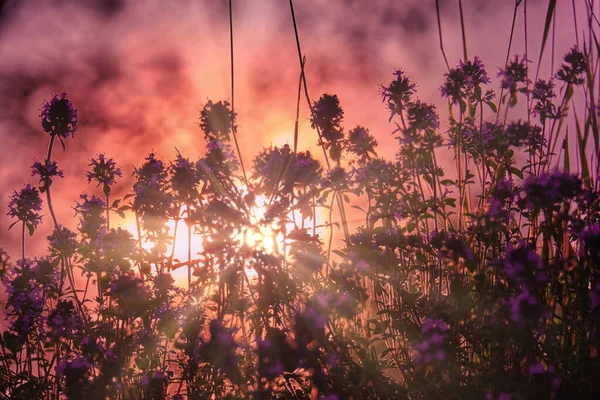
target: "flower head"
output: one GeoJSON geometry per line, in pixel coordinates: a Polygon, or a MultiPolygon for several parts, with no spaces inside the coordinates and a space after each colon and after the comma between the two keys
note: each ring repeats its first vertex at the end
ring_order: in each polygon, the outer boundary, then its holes
{"type": "Polygon", "coordinates": [[[175,162],[171,163],[171,178],[170,182],[176,198],[181,201],[189,202],[195,199],[198,195],[197,189],[196,187],[200,181],[201,178],[197,172],[197,167],[195,163],[191,163],[189,159],[185,158],[179,153],[175,162]]]}
{"type": "Polygon", "coordinates": [[[77,237],[75,233],[66,227],[59,225],[57,230],[56,228],[51,235],[47,236],[50,255],[57,256],[61,255],[67,258],[71,257],[76,252],[77,246],[77,237]]]}
{"type": "Polygon", "coordinates": [[[559,117],[559,113],[557,111],[555,105],[551,102],[555,98],[554,85],[551,79],[547,81],[540,79],[535,83],[532,93],[532,97],[535,102],[533,109],[533,115],[539,115],[542,123],[548,118],[554,119],[559,117]]]}
{"type": "Polygon", "coordinates": [[[587,69],[587,59],[584,53],[582,53],[576,45],[564,57],[564,62],[557,73],[557,79],[569,84],[578,85],[582,84],[585,80],[584,75],[587,69]]]}
{"type": "Polygon", "coordinates": [[[106,219],[104,215],[106,208],[106,204],[100,197],[93,195],[89,198],[87,194],[80,195],[81,203],[76,203],[75,210],[80,220],[80,227],[79,229],[81,233],[91,239],[96,239],[106,223],[106,219]]]}
{"type": "Polygon", "coordinates": [[[530,82],[527,77],[528,71],[527,63],[531,62],[524,57],[519,57],[519,55],[515,55],[513,60],[508,63],[504,69],[500,69],[497,77],[501,77],[501,86],[505,89],[510,89],[511,93],[516,93],[519,84],[523,84],[526,88],[530,82]]]}
{"type": "Polygon", "coordinates": [[[350,152],[354,153],[359,159],[363,163],[369,160],[376,155],[377,140],[370,134],[368,129],[361,126],[357,126],[349,132],[348,139],[348,144],[350,152]]]}
{"type": "Polygon", "coordinates": [[[422,366],[426,366],[434,362],[440,362],[446,359],[446,353],[445,349],[447,340],[447,333],[449,330],[449,326],[443,319],[439,318],[435,319],[431,318],[425,318],[421,327],[421,335],[423,339],[421,342],[415,345],[417,352],[415,361],[422,366]]]}
{"type": "Polygon", "coordinates": [[[466,84],[469,89],[479,86],[482,84],[488,84],[491,82],[488,76],[483,63],[476,55],[473,61],[468,60],[467,62],[459,61],[459,67],[461,68],[464,75],[466,84]]]}
{"type": "Polygon", "coordinates": [[[236,115],[230,108],[230,103],[226,101],[221,101],[214,103],[209,100],[200,113],[200,128],[205,132],[205,139],[209,139],[223,141],[229,141],[230,137],[230,133],[235,125],[236,115]]]}
{"type": "Polygon", "coordinates": [[[475,88],[479,88],[483,84],[488,84],[490,80],[485,69],[484,65],[478,57],[474,57],[474,60],[465,62],[461,60],[456,68],[451,69],[443,76],[445,77],[444,84],[440,87],[441,95],[450,99],[453,103],[457,103],[468,95],[472,95],[475,88]]]}
{"type": "Polygon", "coordinates": [[[320,130],[321,139],[325,141],[323,144],[327,147],[335,146],[339,141],[343,139],[344,134],[341,125],[344,113],[337,95],[324,94],[319,100],[313,103],[313,113],[310,120],[312,128],[320,130]]]}
{"type": "Polygon", "coordinates": [[[64,91],[61,95],[55,94],[49,102],[46,102],[42,108],[40,116],[43,129],[52,136],[58,135],[60,139],[64,138],[73,137],[78,128],[77,111],[67,97],[67,95],[64,91]]]}
{"type": "Polygon", "coordinates": [[[31,234],[33,234],[33,232],[42,219],[42,217],[39,213],[42,208],[42,201],[38,190],[30,185],[28,184],[19,192],[14,191],[13,195],[10,198],[8,215],[19,220],[12,224],[11,227],[20,221],[26,224],[31,234]]]}
{"type": "Polygon", "coordinates": [[[92,167],[92,170],[87,172],[88,183],[93,180],[97,182],[97,186],[103,185],[104,193],[108,196],[110,192],[110,188],[115,182],[117,177],[121,177],[122,175],[121,169],[116,167],[116,163],[113,158],[106,158],[104,154],[100,153],[97,159],[93,158],[88,166],[92,167]]]}
{"type": "Polygon", "coordinates": [[[387,106],[390,112],[390,121],[396,115],[400,115],[410,101],[411,103],[411,98],[415,91],[415,87],[416,85],[409,80],[404,71],[400,70],[396,70],[393,74],[397,77],[387,86],[380,85],[380,91],[383,102],[387,102],[387,106]]]}
{"type": "Polygon", "coordinates": [[[36,160],[32,166],[32,176],[39,175],[40,179],[40,192],[42,193],[49,188],[52,182],[52,178],[56,176],[63,178],[64,176],[63,171],[58,169],[56,161],[45,160],[44,163],[37,161],[36,160]]]}
{"type": "Polygon", "coordinates": [[[582,191],[582,183],[580,178],[565,171],[561,171],[557,170],[552,173],[543,173],[538,176],[531,176],[525,180],[523,189],[525,196],[522,200],[524,206],[531,210],[537,210],[545,208],[552,208],[557,204],[565,200],[571,199],[582,191]]]}

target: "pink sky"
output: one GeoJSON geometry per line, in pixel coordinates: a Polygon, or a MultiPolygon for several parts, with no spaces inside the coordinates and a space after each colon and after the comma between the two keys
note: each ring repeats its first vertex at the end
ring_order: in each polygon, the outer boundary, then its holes
{"type": "MultiPolygon", "coordinates": [[[[66,177],[53,185],[53,193],[58,209],[58,220],[74,229],[73,206],[81,192],[96,193],[97,189],[87,183],[84,175],[89,159],[101,151],[116,159],[126,178],[121,181],[121,195],[129,189],[133,165],[140,165],[148,152],[155,150],[162,159],[173,159],[176,147],[188,158],[202,156],[205,146],[197,124],[200,107],[208,100],[230,99],[229,30],[227,0],[70,1],[23,1],[6,1],[0,19],[0,133],[3,145],[0,172],[0,241],[16,258],[20,232],[6,230],[11,220],[5,215],[9,195],[25,183],[38,183],[29,173],[33,159],[43,160],[48,139],[41,128],[38,115],[44,100],[49,100],[53,91],[66,91],[80,113],[80,129],[74,140],[68,140],[66,153],[57,147],[56,158],[66,177]]],[[[345,127],[349,129],[358,124],[368,127],[380,142],[379,154],[390,159],[396,151],[387,112],[378,92],[379,84],[390,82],[395,68],[403,68],[417,85],[419,99],[438,105],[444,130],[447,105],[438,94],[446,68],[439,47],[434,0],[298,0],[294,3],[303,52],[307,58],[306,72],[310,94],[314,101],[323,93],[337,93],[345,111],[345,127]]],[[[246,166],[263,146],[292,143],[298,80],[300,70],[288,0],[233,0],[234,14],[236,98],[240,142],[246,166]]],[[[463,0],[469,57],[480,56],[493,79],[505,61],[514,5],[513,1],[463,0]]],[[[463,55],[457,0],[440,1],[445,50],[451,67],[463,55]]],[[[558,1],[554,66],[576,41],[571,1],[558,1]]],[[[527,1],[528,57],[535,69],[543,30],[547,0],[527,1]]],[[[316,133],[309,128],[307,106],[303,101],[301,112],[300,149],[316,150],[316,133]]],[[[525,53],[523,11],[520,7],[511,55],[525,53]]],[[[45,243],[34,239],[28,249],[29,254],[43,254],[45,243]]],[[[542,62],[541,77],[548,77],[551,53],[549,46],[542,62]]],[[[584,1],[576,1],[580,30],[585,18],[584,1]]],[[[51,227],[49,216],[35,238],[42,239],[51,227]]]]}

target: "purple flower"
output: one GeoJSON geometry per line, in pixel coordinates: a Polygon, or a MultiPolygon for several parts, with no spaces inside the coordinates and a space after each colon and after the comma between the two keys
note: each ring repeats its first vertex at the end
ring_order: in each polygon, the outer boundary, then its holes
{"type": "Polygon", "coordinates": [[[106,158],[104,154],[100,153],[97,159],[93,158],[90,160],[91,162],[88,166],[92,167],[92,170],[87,172],[88,183],[94,180],[97,182],[97,186],[103,185],[104,194],[108,196],[110,192],[110,188],[115,182],[117,177],[121,177],[122,175],[121,169],[116,167],[116,164],[113,158],[106,158]]]}
{"type": "Polygon", "coordinates": [[[288,193],[293,188],[293,182],[290,178],[290,168],[293,155],[290,146],[286,144],[282,147],[271,147],[262,151],[254,160],[254,169],[253,178],[262,181],[265,192],[269,195],[275,190],[282,186],[274,187],[282,184],[284,193],[288,193]],[[282,175],[285,170],[285,176],[282,175]]]}
{"type": "Polygon", "coordinates": [[[343,129],[341,125],[344,113],[340,105],[339,98],[335,95],[324,94],[319,100],[313,103],[312,114],[310,120],[312,129],[319,129],[321,142],[327,148],[337,145],[344,137],[343,129]]]}
{"type": "Polygon", "coordinates": [[[128,273],[122,274],[112,281],[110,285],[110,294],[114,300],[118,305],[120,312],[127,316],[139,316],[147,312],[149,299],[148,291],[140,278],[135,277],[131,271],[128,273]]]}
{"type": "Polygon", "coordinates": [[[452,102],[454,104],[458,103],[464,96],[464,91],[467,84],[466,79],[463,72],[461,68],[454,68],[447,72],[444,76],[444,85],[440,87],[441,96],[449,98],[452,102]]]}
{"type": "Polygon", "coordinates": [[[205,139],[210,140],[229,141],[232,128],[235,125],[236,115],[230,108],[230,103],[226,101],[214,103],[209,100],[200,113],[200,128],[205,132],[205,139]]]}
{"type": "Polygon", "coordinates": [[[532,93],[535,103],[532,111],[533,115],[539,115],[542,123],[543,124],[546,118],[556,119],[560,117],[552,101],[555,97],[554,84],[551,79],[547,81],[540,79],[535,83],[532,93]]]}
{"type": "Polygon", "coordinates": [[[545,283],[549,279],[543,269],[543,264],[542,260],[531,245],[526,242],[520,242],[515,245],[511,243],[507,244],[506,255],[500,262],[504,272],[510,280],[525,289],[529,288],[534,289],[538,283],[545,283]]]}
{"type": "Polygon", "coordinates": [[[504,140],[510,145],[516,147],[520,147],[525,145],[530,146],[532,151],[538,151],[543,143],[543,138],[541,133],[542,129],[536,125],[531,125],[527,122],[523,122],[519,120],[519,121],[509,123],[506,128],[504,135],[504,140]]]}
{"type": "Polygon", "coordinates": [[[7,293],[8,297],[6,304],[6,316],[11,322],[11,330],[16,333],[22,335],[28,335],[37,326],[42,322],[42,313],[45,302],[43,295],[43,289],[54,283],[54,267],[45,259],[36,260],[22,259],[17,261],[17,264],[2,281],[7,293]]]}
{"type": "Polygon", "coordinates": [[[99,245],[99,253],[103,269],[112,270],[117,266],[121,266],[121,270],[129,270],[129,262],[126,260],[132,257],[135,246],[134,240],[130,232],[121,228],[113,229],[111,228],[107,233],[104,229],[98,236],[97,242],[99,245]]]}
{"type": "Polygon", "coordinates": [[[474,61],[463,62],[461,59],[457,67],[449,70],[444,76],[444,83],[440,88],[441,96],[449,98],[454,105],[468,95],[471,95],[476,87],[480,87],[481,85],[490,83],[490,80],[485,69],[484,65],[478,57],[474,57],[474,61]]]}
{"type": "Polygon", "coordinates": [[[322,182],[323,187],[331,189],[335,191],[345,191],[348,187],[348,177],[346,172],[343,167],[337,166],[328,171],[326,178],[323,179],[322,182]]]}
{"type": "Polygon", "coordinates": [[[556,170],[552,173],[543,173],[538,176],[533,175],[527,178],[524,184],[523,189],[525,196],[522,200],[524,206],[531,210],[549,209],[553,209],[555,205],[574,198],[582,189],[582,183],[580,178],[565,171],[556,170]]]}
{"type": "Polygon", "coordinates": [[[32,176],[39,175],[40,177],[40,192],[44,193],[43,192],[49,188],[52,182],[52,178],[56,176],[63,178],[64,176],[63,171],[59,170],[57,166],[57,162],[53,161],[45,160],[43,164],[36,160],[32,166],[32,176]]]}
{"type": "Polygon", "coordinates": [[[42,126],[45,132],[49,133],[51,136],[58,135],[60,139],[71,137],[73,137],[78,128],[77,111],[67,97],[67,95],[64,91],[61,95],[54,94],[50,102],[45,102],[40,114],[42,126]]]}
{"type": "Polygon", "coordinates": [[[174,197],[182,202],[189,203],[198,197],[197,185],[198,185],[201,179],[196,169],[196,164],[190,162],[190,160],[178,154],[175,162],[171,164],[171,181],[170,179],[171,186],[174,192],[174,197]]]}
{"type": "Polygon", "coordinates": [[[348,141],[349,151],[355,154],[359,159],[359,161],[363,163],[371,159],[371,155],[376,156],[375,148],[377,147],[377,140],[370,134],[368,129],[361,126],[357,126],[349,132],[348,141]]]}
{"type": "Polygon", "coordinates": [[[77,248],[77,237],[75,233],[66,227],[59,225],[58,230],[55,229],[51,235],[47,236],[48,244],[50,253],[54,256],[62,255],[67,258],[71,257],[75,252],[77,248]]]}
{"type": "Polygon", "coordinates": [[[8,215],[19,220],[10,225],[9,229],[21,220],[28,228],[31,235],[42,219],[42,217],[39,213],[42,208],[42,201],[38,190],[30,185],[28,184],[19,192],[14,191],[11,197],[8,205],[9,209],[8,215]]]}
{"type": "Polygon", "coordinates": [[[296,153],[294,158],[289,168],[290,175],[290,179],[293,183],[295,187],[304,187],[316,184],[321,180],[322,171],[322,167],[319,161],[315,159],[309,151],[296,153]]]}
{"type": "Polygon", "coordinates": [[[380,92],[382,96],[382,101],[387,102],[387,106],[390,112],[390,121],[396,115],[400,115],[410,101],[412,96],[415,92],[415,84],[411,83],[409,79],[402,70],[396,70],[393,74],[397,77],[387,87],[382,85],[380,87],[380,92]]]}
{"type": "Polygon", "coordinates": [[[451,234],[446,236],[443,245],[442,249],[440,251],[440,256],[450,261],[456,266],[461,260],[470,261],[474,261],[474,256],[471,248],[467,245],[462,237],[451,234]]]}
{"type": "Polygon", "coordinates": [[[228,175],[238,169],[240,165],[233,150],[229,144],[218,140],[209,139],[206,146],[208,150],[205,159],[201,161],[206,165],[202,167],[202,170],[206,170],[210,172],[212,177],[216,176],[219,174],[228,175]]]}
{"type": "Polygon", "coordinates": [[[138,212],[142,220],[144,228],[154,234],[162,230],[164,224],[168,218],[173,203],[172,198],[168,191],[167,171],[163,162],[155,157],[155,153],[150,153],[145,162],[141,167],[135,169],[133,175],[138,180],[133,184],[133,189],[135,196],[133,203],[133,209],[138,212]]]}
{"type": "Polygon", "coordinates": [[[580,256],[585,256],[589,257],[594,260],[598,260],[600,256],[600,224],[597,223],[592,225],[586,226],[582,231],[579,238],[581,243],[579,250],[580,256]]]}
{"type": "Polygon", "coordinates": [[[475,56],[473,62],[467,61],[466,63],[461,60],[459,62],[459,67],[461,68],[464,75],[467,88],[472,89],[483,84],[488,84],[491,82],[488,76],[483,63],[477,56],[475,56]]]}
{"type": "Polygon", "coordinates": [[[417,352],[415,362],[421,366],[426,366],[434,362],[440,362],[446,359],[446,354],[445,349],[449,327],[447,323],[442,319],[424,318],[421,328],[421,335],[423,340],[415,345],[415,348],[417,352]]]}
{"type": "Polygon", "coordinates": [[[510,89],[511,93],[516,93],[518,84],[524,84],[525,90],[531,81],[527,78],[527,73],[528,69],[527,64],[529,62],[524,56],[520,59],[519,55],[515,55],[513,60],[508,62],[505,69],[500,69],[498,76],[502,78],[501,83],[502,88],[506,89],[510,89]]]}
{"type": "Polygon", "coordinates": [[[104,215],[106,208],[106,203],[99,197],[93,194],[90,199],[87,194],[80,195],[81,203],[76,203],[75,209],[76,213],[79,217],[80,223],[79,231],[85,236],[93,240],[98,237],[99,233],[103,230],[106,223],[106,219],[104,215]]]}
{"type": "Polygon", "coordinates": [[[518,327],[523,328],[534,326],[540,317],[550,318],[552,313],[535,297],[527,291],[523,291],[516,296],[510,298],[508,304],[510,312],[510,318],[518,327]]]}
{"type": "Polygon", "coordinates": [[[569,84],[578,85],[582,84],[585,80],[584,75],[587,69],[587,59],[584,53],[582,53],[576,45],[564,57],[564,62],[557,73],[557,79],[569,84]]]}
{"type": "Polygon", "coordinates": [[[407,110],[408,130],[412,131],[423,130],[434,130],[439,128],[439,119],[435,110],[435,106],[431,104],[422,103],[419,99],[415,102],[410,104],[407,110]]]}
{"type": "Polygon", "coordinates": [[[209,324],[210,340],[202,345],[199,351],[203,358],[218,368],[224,371],[233,382],[238,382],[241,378],[239,370],[237,366],[238,362],[238,358],[236,354],[236,350],[238,346],[234,339],[231,331],[223,326],[222,322],[218,320],[211,320],[209,324]]]}
{"type": "Polygon", "coordinates": [[[261,340],[258,344],[259,368],[263,376],[271,380],[285,372],[291,372],[298,368],[298,358],[295,350],[291,344],[291,340],[287,332],[277,328],[267,327],[265,339],[261,340]]]}
{"type": "Polygon", "coordinates": [[[73,334],[77,332],[81,327],[81,321],[74,305],[71,300],[60,300],[57,304],[55,309],[49,314],[46,323],[50,329],[50,333],[49,336],[56,340],[59,338],[72,338],[73,334]]]}

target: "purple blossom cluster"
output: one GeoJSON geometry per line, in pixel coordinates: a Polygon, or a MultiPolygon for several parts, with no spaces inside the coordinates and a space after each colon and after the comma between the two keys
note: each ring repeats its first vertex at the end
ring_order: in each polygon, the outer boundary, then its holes
{"type": "Polygon", "coordinates": [[[452,103],[457,104],[473,94],[477,87],[479,91],[481,86],[490,83],[485,67],[481,60],[476,56],[473,61],[468,60],[467,63],[460,59],[458,66],[449,70],[444,76],[444,83],[440,88],[441,95],[450,99],[452,103]]]}
{"type": "Polygon", "coordinates": [[[44,131],[53,136],[58,136],[61,140],[69,137],[73,137],[78,128],[77,111],[67,97],[67,94],[64,92],[60,94],[55,94],[49,102],[45,102],[40,114],[42,127],[43,127],[44,131]]]}
{"type": "Polygon", "coordinates": [[[42,326],[45,318],[43,314],[45,305],[44,290],[55,284],[56,275],[52,264],[46,259],[19,259],[8,275],[3,278],[2,283],[8,296],[6,315],[11,321],[10,330],[16,334],[26,336],[37,330],[43,332],[42,326]]]}
{"type": "Polygon", "coordinates": [[[142,221],[144,228],[154,234],[161,232],[171,210],[172,200],[168,190],[168,171],[163,162],[156,157],[154,153],[150,153],[141,167],[135,169],[133,174],[136,180],[133,186],[134,195],[133,208],[139,215],[142,221]]]}
{"type": "Polygon", "coordinates": [[[586,55],[575,45],[564,57],[564,61],[556,75],[557,79],[571,85],[582,85],[585,81],[585,74],[588,68],[586,55]]]}
{"type": "Polygon", "coordinates": [[[324,94],[319,100],[313,103],[312,110],[312,114],[310,120],[312,129],[317,129],[320,134],[320,140],[322,145],[326,148],[330,150],[330,155],[335,162],[339,161],[341,154],[341,146],[344,140],[344,131],[341,125],[344,113],[337,95],[324,94]]]}
{"type": "Polygon", "coordinates": [[[122,176],[121,168],[116,168],[116,163],[113,158],[106,158],[105,153],[100,153],[97,158],[92,158],[88,166],[92,167],[91,171],[87,171],[86,175],[89,182],[96,181],[98,186],[102,185],[104,193],[107,197],[110,193],[110,187],[115,184],[116,178],[122,176]]]}
{"type": "Polygon", "coordinates": [[[388,110],[390,111],[390,122],[395,115],[401,115],[411,101],[414,94],[416,85],[410,81],[403,70],[396,70],[394,74],[396,78],[387,86],[380,85],[380,92],[382,97],[382,101],[387,103],[388,110]]]}
{"type": "Polygon", "coordinates": [[[74,208],[79,220],[79,231],[83,236],[83,237],[92,241],[95,241],[101,231],[102,232],[106,227],[106,217],[105,219],[106,203],[101,198],[95,195],[89,196],[85,194],[80,195],[81,202],[77,202],[74,208]]]}
{"type": "Polygon", "coordinates": [[[532,112],[533,115],[539,115],[542,125],[546,119],[558,119],[560,116],[553,102],[556,95],[554,91],[555,86],[552,80],[548,80],[538,79],[536,82],[532,91],[532,97],[535,103],[534,104],[532,112]]]}
{"type": "Polygon", "coordinates": [[[546,283],[548,280],[548,276],[544,269],[543,261],[537,253],[532,245],[523,241],[516,244],[509,243],[506,250],[505,257],[499,261],[500,266],[507,278],[513,282],[516,287],[523,289],[529,289],[533,290],[540,283],[546,283]]]}
{"type": "Polygon", "coordinates": [[[69,258],[74,255],[78,247],[77,234],[66,227],[59,225],[58,229],[54,229],[53,233],[47,236],[48,246],[49,251],[52,256],[57,257],[63,256],[64,257],[69,258]]]}
{"type": "Polygon", "coordinates": [[[520,55],[515,55],[513,60],[509,61],[504,69],[500,69],[498,75],[501,79],[501,86],[505,89],[509,89],[511,93],[515,93],[518,91],[526,91],[530,83],[528,76],[528,70],[527,63],[532,62],[523,57],[518,56],[520,55]],[[520,88],[519,85],[523,85],[520,88]]]}
{"type": "Polygon", "coordinates": [[[50,186],[52,182],[52,177],[59,177],[63,179],[64,175],[63,171],[58,169],[56,161],[51,161],[46,159],[43,163],[36,160],[32,166],[32,176],[39,175],[40,179],[40,192],[42,193],[46,191],[50,186]]]}
{"type": "Polygon", "coordinates": [[[571,200],[582,191],[582,184],[581,179],[577,176],[564,171],[557,170],[551,173],[544,172],[538,176],[529,176],[525,181],[523,187],[523,197],[520,201],[523,206],[530,210],[549,210],[553,209],[559,204],[566,200],[571,200]]]}
{"type": "Polygon", "coordinates": [[[229,102],[225,101],[220,101],[216,103],[209,100],[204,106],[200,113],[200,127],[203,131],[207,140],[212,141],[223,141],[228,142],[230,139],[230,134],[235,127],[236,115],[233,111],[229,102]]]}
{"type": "Polygon", "coordinates": [[[447,359],[446,349],[448,338],[449,325],[442,318],[430,318],[428,317],[423,320],[421,327],[421,333],[422,341],[415,345],[416,355],[415,360],[418,365],[423,366],[428,366],[434,363],[441,362],[447,359]]]}
{"type": "Polygon", "coordinates": [[[178,154],[176,160],[170,166],[171,173],[170,184],[174,194],[174,198],[188,205],[196,200],[198,195],[197,185],[201,182],[202,176],[198,172],[195,164],[180,154],[178,154]]]}
{"type": "Polygon", "coordinates": [[[42,219],[42,215],[38,212],[42,210],[42,202],[39,191],[35,188],[28,184],[18,192],[14,191],[11,197],[8,205],[9,211],[7,214],[13,218],[17,218],[17,221],[11,225],[11,227],[20,221],[26,225],[29,229],[31,235],[42,219]]]}
{"type": "Polygon", "coordinates": [[[55,307],[49,314],[46,320],[46,323],[48,327],[48,336],[56,341],[60,338],[67,338],[72,339],[79,330],[82,329],[82,322],[76,309],[75,306],[71,300],[60,300],[55,307]]]}

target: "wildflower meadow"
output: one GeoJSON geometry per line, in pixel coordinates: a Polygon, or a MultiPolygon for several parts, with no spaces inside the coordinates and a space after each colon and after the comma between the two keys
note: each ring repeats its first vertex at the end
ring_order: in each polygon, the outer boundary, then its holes
{"type": "MultiPolygon", "coordinates": [[[[236,112],[234,97],[200,103],[196,129],[206,142],[202,153],[173,148],[141,155],[126,196],[115,194],[125,175],[123,165],[108,153],[90,154],[86,175],[88,184],[71,204],[77,223],[59,220],[55,211],[55,182],[72,178],[57,163],[56,152],[67,152],[80,137],[79,120],[86,117],[60,88],[39,101],[38,140],[48,141],[47,154],[31,154],[37,157],[22,179],[32,182],[7,193],[4,212],[11,216],[10,234],[20,237],[20,252],[0,255],[5,327],[0,336],[0,399],[162,399],[185,400],[212,399],[504,399],[600,399],[600,130],[597,93],[600,56],[598,6],[586,0],[587,30],[565,54],[557,54],[551,75],[537,75],[537,59],[509,51],[504,65],[490,67],[479,56],[462,57],[441,76],[431,77],[439,88],[437,100],[419,95],[419,86],[404,69],[389,70],[389,80],[376,87],[389,114],[389,131],[375,135],[367,126],[345,126],[342,100],[333,92],[309,97],[300,32],[296,31],[299,65],[298,105],[307,102],[311,115],[297,115],[295,137],[289,144],[265,147],[244,166],[238,137],[245,134],[236,112]],[[319,152],[298,147],[298,119],[309,119],[319,152]],[[380,135],[394,136],[397,155],[389,160],[378,155],[380,135]],[[27,245],[34,240],[47,240],[47,253],[31,255],[27,245]],[[448,106],[448,119],[441,120],[435,104],[448,106]],[[53,228],[45,239],[36,232],[42,223],[53,228]],[[118,223],[128,216],[136,223],[130,230],[118,223]],[[348,223],[349,215],[358,216],[358,228],[348,223]]],[[[550,51],[556,1],[549,0],[540,53],[550,51]]],[[[515,1],[515,15],[525,2],[515,1]]]]}

